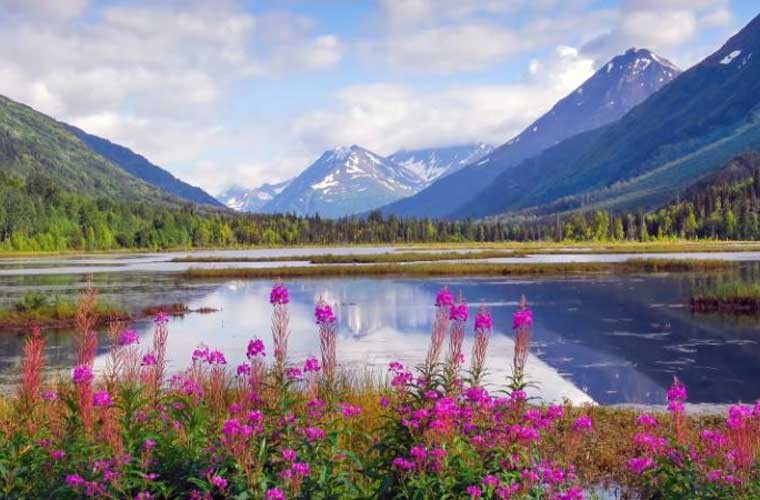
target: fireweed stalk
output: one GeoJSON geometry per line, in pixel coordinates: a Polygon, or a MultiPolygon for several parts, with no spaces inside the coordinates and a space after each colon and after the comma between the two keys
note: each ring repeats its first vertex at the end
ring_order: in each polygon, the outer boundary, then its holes
{"type": "Polygon", "coordinates": [[[337,364],[336,341],[336,326],[335,328],[336,317],[331,306],[321,298],[315,308],[315,319],[319,328],[320,346],[322,362],[322,369],[323,377],[328,388],[333,387],[337,364]]]}
{"type": "Polygon", "coordinates": [[[35,326],[32,330],[32,334],[25,340],[24,347],[24,357],[22,365],[22,382],[18,392],[18,397],[22,411],[28,412],[32,410],[36,401],[39,397],[39,393],[42,381],[44,362],[44,351],[46,343],[45,338],[41,336],[39,327],[35,326]]]}
{"type": "Polygon", "coordinates": [[[272,329],[275,365],[277,372],[283,375],[286,368],[289,331],[289,314],[287,306],[289,302],[289,293],[284,283],[278,281],[271,290],[270,295],[270,302],[273,306],[272,325],[272,329]]]}
{"type": "Polygon", "coordinates": [[[518,305],[518,309],[513,316],[513,329],[515,336],[512,372],[509,378],[509,386],[512,391],[524,391],[528,384],[525,377],[525,368],[530,349],[531,333],[531,329],[533,325],[533,314],[527,303],[525,296],[522,296],[518,305]]]}
{"type": "Polygon", "coordinates": [[[491,314],[487,311],[485,307],[481,306],[475,318],[475,336],[473,346],[471,366],[470,374],[471,378],[471,384],[476,387],[480,386],[485,373],[485,364],[488,346],[493,326],[493,322],[491,314]]]}
{"type": "Polygon", "coordinates": [[[451,328],[449,345],[449,349],[444,369],[444,387],[447,393],[455,393],[456,389],[461,389],[462,383],[460,375],[460,370],[461,366],[464,362],[464,355],[462,349],[465,331],[465,325],[469,315],[468,308],[461,291],[456,301],[449,309],[449,318],[452,323],[451,328]]]}

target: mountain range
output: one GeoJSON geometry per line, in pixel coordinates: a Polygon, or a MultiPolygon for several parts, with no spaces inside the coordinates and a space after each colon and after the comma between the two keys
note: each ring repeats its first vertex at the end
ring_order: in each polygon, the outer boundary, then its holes
{"type": "Polygon", "coordinates": [[[760,15],[719,49],[647,99],[616,122],[572,137],[519,164],[513,169],[500,175],[474,199],[454,211],[452,215],[479,217],[495,214],[525,212],[543,214],[599,207],[611,209],[653,208],[673,198],[703,175],[716,170],[738,153],[760,149],[760,15]]]}
{"type": "Polygon", "coordinates": [[[226,206],[238,211],[271,213],[278,212],[287,212],[301,215],[318,213],[326,217],[338,217],[362,213],[416,193],[438,179],[453,173],[493,151],[493,147],[482,143],[446,147],[399,151],[386,158],[359,146],[340,147],[327,151],[313,164],[296,177],[278,184],[265,184],[253,189],[249,189],[233,186],[219,196],[226,206]]]}
{"type": "Polygon", "coordinates": [[[323,154],[268,203],[263,208],[263,212],[278,213],[317,214],[330,218],[334,218],[361,212],[413,194],[419,181],[413,172],[385,158],[359,146],[355,145],[348,147],[338,147],[323,154]]]}
{"type": "Polygon", "coordinates": [[[276,196],[292,182],[292,178],[282,182],[273,184],[265,183],[256,188],[251,189],[236,185],[230,187],[217,197],[225,206],[239,212],[256,212],[261,210],[276,196]]]}
{"type": "Polygon", "coordinates": [[[674,64],[646,49],[631,49],[607,62],[599,70],[576,89],[558,102],[547,112],[517,135],[478,161],[472,163],[454,174],[441,179],[414,196],[384,207],[382,211],[402,216],[418,216],[445,217],[453,214],[470,215],[467,211],[460,208],[473,199],[477,200],[481,191],[493,183],[498,176],[511,167],[570,137],[615,121],[679,75],[680,71],[674,64]]]}

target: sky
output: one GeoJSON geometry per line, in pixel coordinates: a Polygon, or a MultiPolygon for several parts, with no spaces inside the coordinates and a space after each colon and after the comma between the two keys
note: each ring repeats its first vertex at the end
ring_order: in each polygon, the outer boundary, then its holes
{"type": "Polygon", "coordinates": [[[136,151],[177,176],[216,195],[232,184],[252,187],[296,176],[325,150],[355,143],[384,156],[399,150],[482,142],[499,145],[511,138],[615,56],[630,47],[647,48],[686,69],[720,47],[724,41],[758,14],[756,0],[287,0],[258,1],[212,0],[184,1],[0,0],[0,94],[136,151]]]}

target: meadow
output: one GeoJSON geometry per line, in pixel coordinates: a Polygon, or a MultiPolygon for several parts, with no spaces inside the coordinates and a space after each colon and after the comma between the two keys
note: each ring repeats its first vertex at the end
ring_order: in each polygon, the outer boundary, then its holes
{"type": "Polygon", "coordinates": [[[428,353],[415,367],[393,362],[381,373],[341,368],[336,316],[330,304],[320,301],[314,307],[314,335],[320,339],[320,356],[293,360],[288,354],[290,323],[288,288],[279,281],[272,289],[272,353],[258,337],[239,347],[248,360],[233,368],[224,353],[204,344],[197,347],[183,372],[168,373],[165,345],[170,334],[168,318],[162,311],[155,316],[153,338],[144,345],[127,324],[112,323],[108,330],[107,361],[102,371],[93,371],[98,345],[95,329],[98,307],[97,293],[91,289],[81,295],[76,309],[76,362],[71,372],[52,379],[43,378],[45,337],[36,329],[27,337],[18,388],[0,399],[0,495],[4,498],[242,498],[520,498],[524,499],[633,498],[755,498],[759,497],[760,405],[731,405],[727,416],[696,416],[686,413],[687,388],[676,378],[667,393],[667,410],[646,412],[590,405],[582,406],[529,399],[525,392],[534,382],[525,369],[535,317],[524,299],[514,311],[512,329],[515,342],[509,377],[498,387],[487,386],[484,362],[494,327],[490,312],[482,306],[472,318],[465,300],[445,288],[437,293],[428,353]],[[463,351],[463,339],[470,329],[475,341],[470,353],[463,351]]]}

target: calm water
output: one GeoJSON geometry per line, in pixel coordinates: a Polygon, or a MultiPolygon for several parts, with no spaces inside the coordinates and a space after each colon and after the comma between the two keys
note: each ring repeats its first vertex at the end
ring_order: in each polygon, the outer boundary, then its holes
{"type": "MultiPolygon", "coordinates": [[[[340,320],[339,360],[347,365],[382,370],[394,358],[413,364],[422,359],[427,345],[436,290],[445,285],[463,293],[475,312],[476,305],[485,304],[494,314],[495,330],[488,361],[492,384],[503,382],[512,357],[511,317],[521,293],[526,295],[534,310],[536,322],[528,375],[539,384],[534,393],[547,399],[569,398],[575,401],[593,400],[599,403],[663,403],[665,390],[676,374],[686,382],[692,402],[717,402],[750,401],[760,396],[760,324],[752,320],[692,315],[686,306],[692,289],[716,277],[684,274],[574,278],[338,279],[304,279],[290,280],[292,325],[290,349],[292,359],[299,360],[320,350],[312,317],[313,303],[321,297],[336,305],[340,320]]],[[[147,305],[183,301],[192,308],[211,307],[221,310],[209,315],[192,314],[170,321],[169,355],[173,369],[185,368],[193,348],[201,342],[224,351],[232,363],[242,360],[247,340],[257,335],[268,342],[270,306],[267,300],[271,282],[258,280],[231,280],[212,282],[187,282],[172,273],[130,269],[124,272],[99,272],[93,279],[102,299],[136,309],[147,305]]],[[[45,262],[15,263],[22,268],[0,277],[0,306],[8,305],[30,290],[40,290],[51,296],[73,294],[86,283],[84,275],[33,273],[29,266],[72,266],[70,259],[50,259],[45,262]]],[[[23,335],[7,334],[0,336],[0,377],[5,384],[15,377],[23,343],[23,335]]],[[[67,369],[72,363],[71,338],[66,332],[53,332],[48,336],[48,362],[52,368],[67,369]]],[[[75,264],[96,272],[105,259],[147,262],[148,256],[128,258],[79,258],[75,264]]],[[[151,323],[137,323],[145,344],[150,344],[151,323]]],[[[742,272],[751,277],[760,276],[758,264],[745,264],[742,272]]]]}

